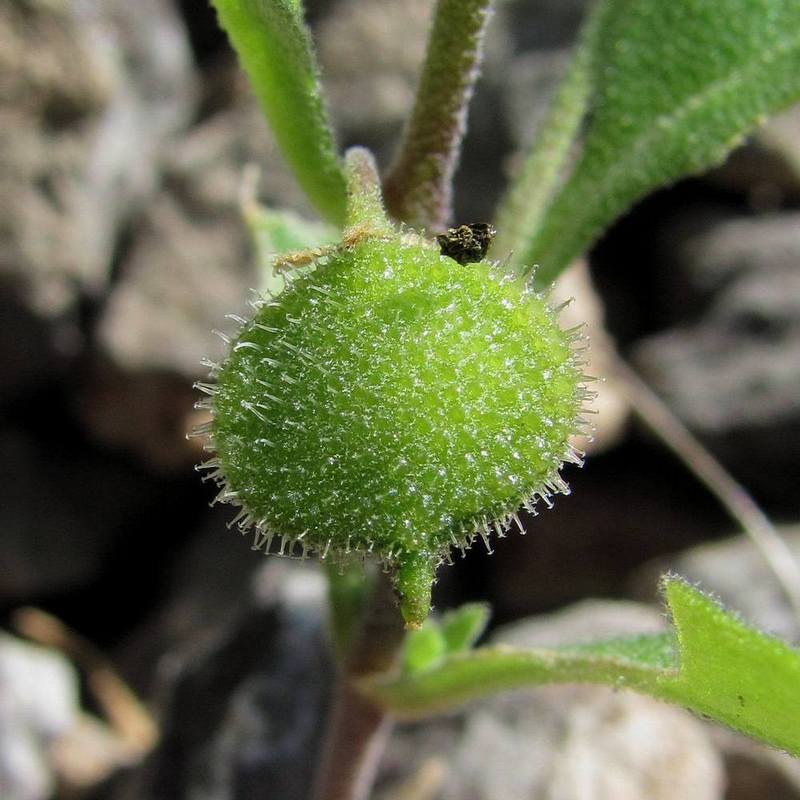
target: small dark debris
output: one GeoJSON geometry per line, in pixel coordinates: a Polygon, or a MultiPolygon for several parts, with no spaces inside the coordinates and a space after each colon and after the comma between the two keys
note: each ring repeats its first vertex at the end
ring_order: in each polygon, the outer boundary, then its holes
{"type": "Polygon", "coordinates": [[[471,223],[448,229],[445,234],[437,235],[436,239],[440,247],[441,254],[449,257],[463,265],[470,263],[480,262],[485,256],[497,231],[491,223],[471,223]]]}

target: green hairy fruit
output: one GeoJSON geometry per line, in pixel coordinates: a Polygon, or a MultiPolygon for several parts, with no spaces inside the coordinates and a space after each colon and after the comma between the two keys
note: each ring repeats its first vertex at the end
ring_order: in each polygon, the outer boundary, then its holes
{"type": "Polygon", "coordinates": [[[488,261],[461,266],[424,239],[366,234],[317,256],[313,269],[295,278],[281,295],[255,303],[255,317],[243,324],[212,384],[200,384],[209,394],[213,420],[206,431],[216,457],[206,464],[221,488],[219,499],[241,506],[237,521],[243,531],[253,529],[256,548],[268,549],[276,536],[283,554],[304,555],[311,551],[337,560],[373,553],[392,574],[406,623],[416,627],[427,617],[436,567],[456,548],[465,549],[478,536],[502,535],[515,522],[522,531],[516,511],[568,489],[558,473],[563,462],[581,460],[568,439],[581,428],[579,415],[587,394],[573,345],[579,333],[562,331],[544,298],[488,261]]]}

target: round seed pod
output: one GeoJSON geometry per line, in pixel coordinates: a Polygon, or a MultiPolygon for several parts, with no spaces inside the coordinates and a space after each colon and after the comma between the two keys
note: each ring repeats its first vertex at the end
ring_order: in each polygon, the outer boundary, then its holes
{"type": "Polygon", "coordinates": [[[239,526],[254,529],[257,547],[267,547],[277,535],[282,553],[315,552],[326,558],[372,553],[391,571],[407,624],[419,626],[428,614],[435,570],[453,548],[468,548],[477,536],[501,535],[515,521],[518,508],[567,489],[558,472],[564,460],[579,460],[568,439],[580,429],[579,414],[587,394],[573,345],[577,334],[563,331],[543,297],[486,261],[463,266],[426,243],[410,243],[398,237],[364,239],[319,258],[315,269],[295,279],[281,295],[258,304],[254,318],[244,323],[212,385],[210,443],[217,456],[208,464],[221,488],[220,498],[240,506],[239,526]]]}

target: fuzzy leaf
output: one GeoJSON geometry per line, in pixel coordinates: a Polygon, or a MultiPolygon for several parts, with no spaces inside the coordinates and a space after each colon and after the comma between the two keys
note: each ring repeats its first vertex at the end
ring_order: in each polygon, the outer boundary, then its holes
{"type": "Polygon", "coordinates": [[[559,185],[581,129],[593,88],[593,69],[596,47],[596,37],[604,28],[604,18],[609,11],[608,4],[600,2],[592,6],[580,30],[572,58],[551,101],[546,116],[542,121],[520,172],[511,184],[507,193],[497,210],[497,235],[493,252],[502,254],[510,271],[523,273],[528,266],[526,259],[528,244],[532,236],[539,228],[549,204],[559,185]]]}
{"type": "Polygon", "coordinates": [[[469,603],[451,611],[444,615],[441,625],[448,653],[454,653],[466,650],[473,646],[484,631],[489,620],[490,608],[487,603],[469,603]]]}
{"type": "Polygon", "coordinates": [[[283,154],[310,200],[325,218],[339,226],[344,222],[346,193],[343,169],[334,147],[332,131],[323,102],[316,61],[309,33],[302,19],[302,6],[299,0],[212,0],[222,26],[226,31],[268,120],[283,154]]]}
{"type": "Polygon", "coordinates": [[[510,689],[553,683],[590,683],[629,688],[686,707],[795,755],[800,755],[800,653],[782,642],[750,628],[699,591],[676,577],[664,580],[664,590],[675,627],[674,633],[649,635],[564,648],[527,650],[503,646],[488,647],[450,655],[423,673],[405,674],[363,682],[362,687],[371,698],[399,716],[416,717],[452,708],[462,702],[510,689]]]}
{"type": "MultiPolygon", "coordinates": [[[[279,295],[285,287],[284,275],[274,269],[276,257],[291,251],[298,251],[315,248],[337,241],[339,234],[335,227],[319,222],[311,222],[290,211],[271,209],[252,202],[247,204],[243,211],[255,250],[256,260],[261,279],[259,289],[261,293],[269,292],[273,296],[279,295]]],[[[308,271],[310,267],[300,268],[308,271]]]]}
{"type": "Polygon", "coordinates": [[[719,163],[734,145],[767,114],[778,111],[800,97],[800,4],[795,0],[675,0],[666,3],[649,0],[605,0],[608,7],[595,47],[593,104],[583,148],[575,168],[549,208],[542,225],[526,249],[524,260],[529,265],[540,264],[535,278],[540,285],[547,285],[576,257],[586,250],[611,222],[649,191],[719,163]]]}
{"type": "Polygon", "coordinates": [[[408,673],[417,673],[439,665],[446,655],[468,650],[482,634],[489,620],[490,608],[486,603],[468,603],[445,614],[440,620],[430,616],[420,628],[407,633],[404,649],[403,670],[408,673]]]}
{"type": "Polygon", "coordinates": [[[665,592],[675,625],[680,651],[680,673],[660,678],[657,696],[683,705],[763,741],[786,750],[796,756],[800,755],[800,653],[783,642],[752,629],[692,587],[678,579],[665,582],[665,592]]]}
{"type": "Polygon", "coordinates": [[[443,659],[447,651],[447,644],[441,628],[437,621],[429,617],[421,627],[408,633],[406,637],[403,656],[403,670],[409,674],[419,673],[435,666],[443,659]]]}

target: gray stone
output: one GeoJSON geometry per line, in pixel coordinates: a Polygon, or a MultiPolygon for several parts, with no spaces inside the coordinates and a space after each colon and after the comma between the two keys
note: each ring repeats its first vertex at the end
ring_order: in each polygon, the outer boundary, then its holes
{"type": "Polygon", "coordinates": [[[347,141],[357,134],[360,142],[392,138],[397,134],[412,105],[417,76],[424,57],[427,32],[433,5],[432,0],[414,0],[400,4],[389,0],[381,0],[367,4],[352,0],[345,0],[318,25],[317,36],[322,78],[336,126],[347,141]]]}
{"type": "Polygon", "coordinates": [[[215,635],[166,653],[161,661],[162,691],[168,693],[161,744],[147,766],[118,796],[140,800],[248,800],[270,796],[287,800],[300,800],[307,797],[326,712],[328,690],[334,678],[323,629],[325,582],[317,566],[271,558],[253,579],[248,605],[231,614],[215,635]]]}
{"type": "Polygon", "coordinates": [[[0,135],[0,192],[6,200],[1,230],[0,268],[25,280],[31,302],[39,312],[51,317],[69,311],[79,294],[97,295],[106,288],[121,230],[152,193],[157,177],[157,161],[165,143],[187,119],[193,100],[190,58],[182,30],[167,0],[147,0],[143,3],[28,0],[4,5],[0,17],[0,72],[3,76],[0,135]]]}
{"type": "Polygon", "coordinates": [[[262,166],[261,197],[267,205],[294,208],[312,214],[277,152],[262,115],[250,96],[240,88],[231,107],[207,119],[170,150],[163,163],[165,186],[151,202],[120,267],[121,277],[110,297],[99,326],[99,339],[108,356],[123,370],[165,369],[188,377],[208,372],[200,364],[202,357],[217,359],[225,352],[222,342],[212,334],[213,329],[231,330],[236,327],[224,319],[226,314],[248,314],[247,303],[251,291],[260,285],[248,235],[239,206],[243,169],[248,163],[262,166]]]}
{"type": "Polygon", "coordinates": [[[673,304],[676,313],[684,315],[672,328],[644,339],[635,347],[634,361],[650,383],[692,429],[705,437],[739,478],[768,497],[787,498],[792,492],[795,455],[786,445],[800,434],[800,271],[800,213],[790,212],[754,217],[734,217],[711,210],[678,221],[663,241],[672,263],[670,272],[672,287],[686,285],[685,294],[694,299],[673,304]]]}
{"type": "Polygon", "coordinates": [[[212,332],[216,329],[233,333],[237,326],[225,317],[229,314],[249,315],[248,300],[262,283],[239,204],[243,170],[248,163],[262,168],[261,199],[272,207],[290,207],[313,214],[277,151],[263,117],[246,88],[229,73],[230,106],[209,117],[168,150],[161,161],[164,184],[142,214],[118,267],[119,276],[98,320],[97,339],[105,358],[88,377],[80,409],[83,423],[92,436],[105,445],[124,448],[159,470],[183,469],[204,457],[197,440],[185,441],[185,434],[207,417],[191,411],[198,394],[190,389],[192,381],[209,373],[200,360],[219,361],[227,350],[222,340],[212,332]],[[116,411],[123,403],[130,412],[121,417],[116,411]]]}
{"type": "Polygon", "coordinates": [[[53,769],[51,750],[55,742],[72,728],[78,716],[78,687],[76,675],[67,661],[55,653],[0,633],[0,784],[3,800],[48,800],[55,788],[55,777],[53,769]]]}

